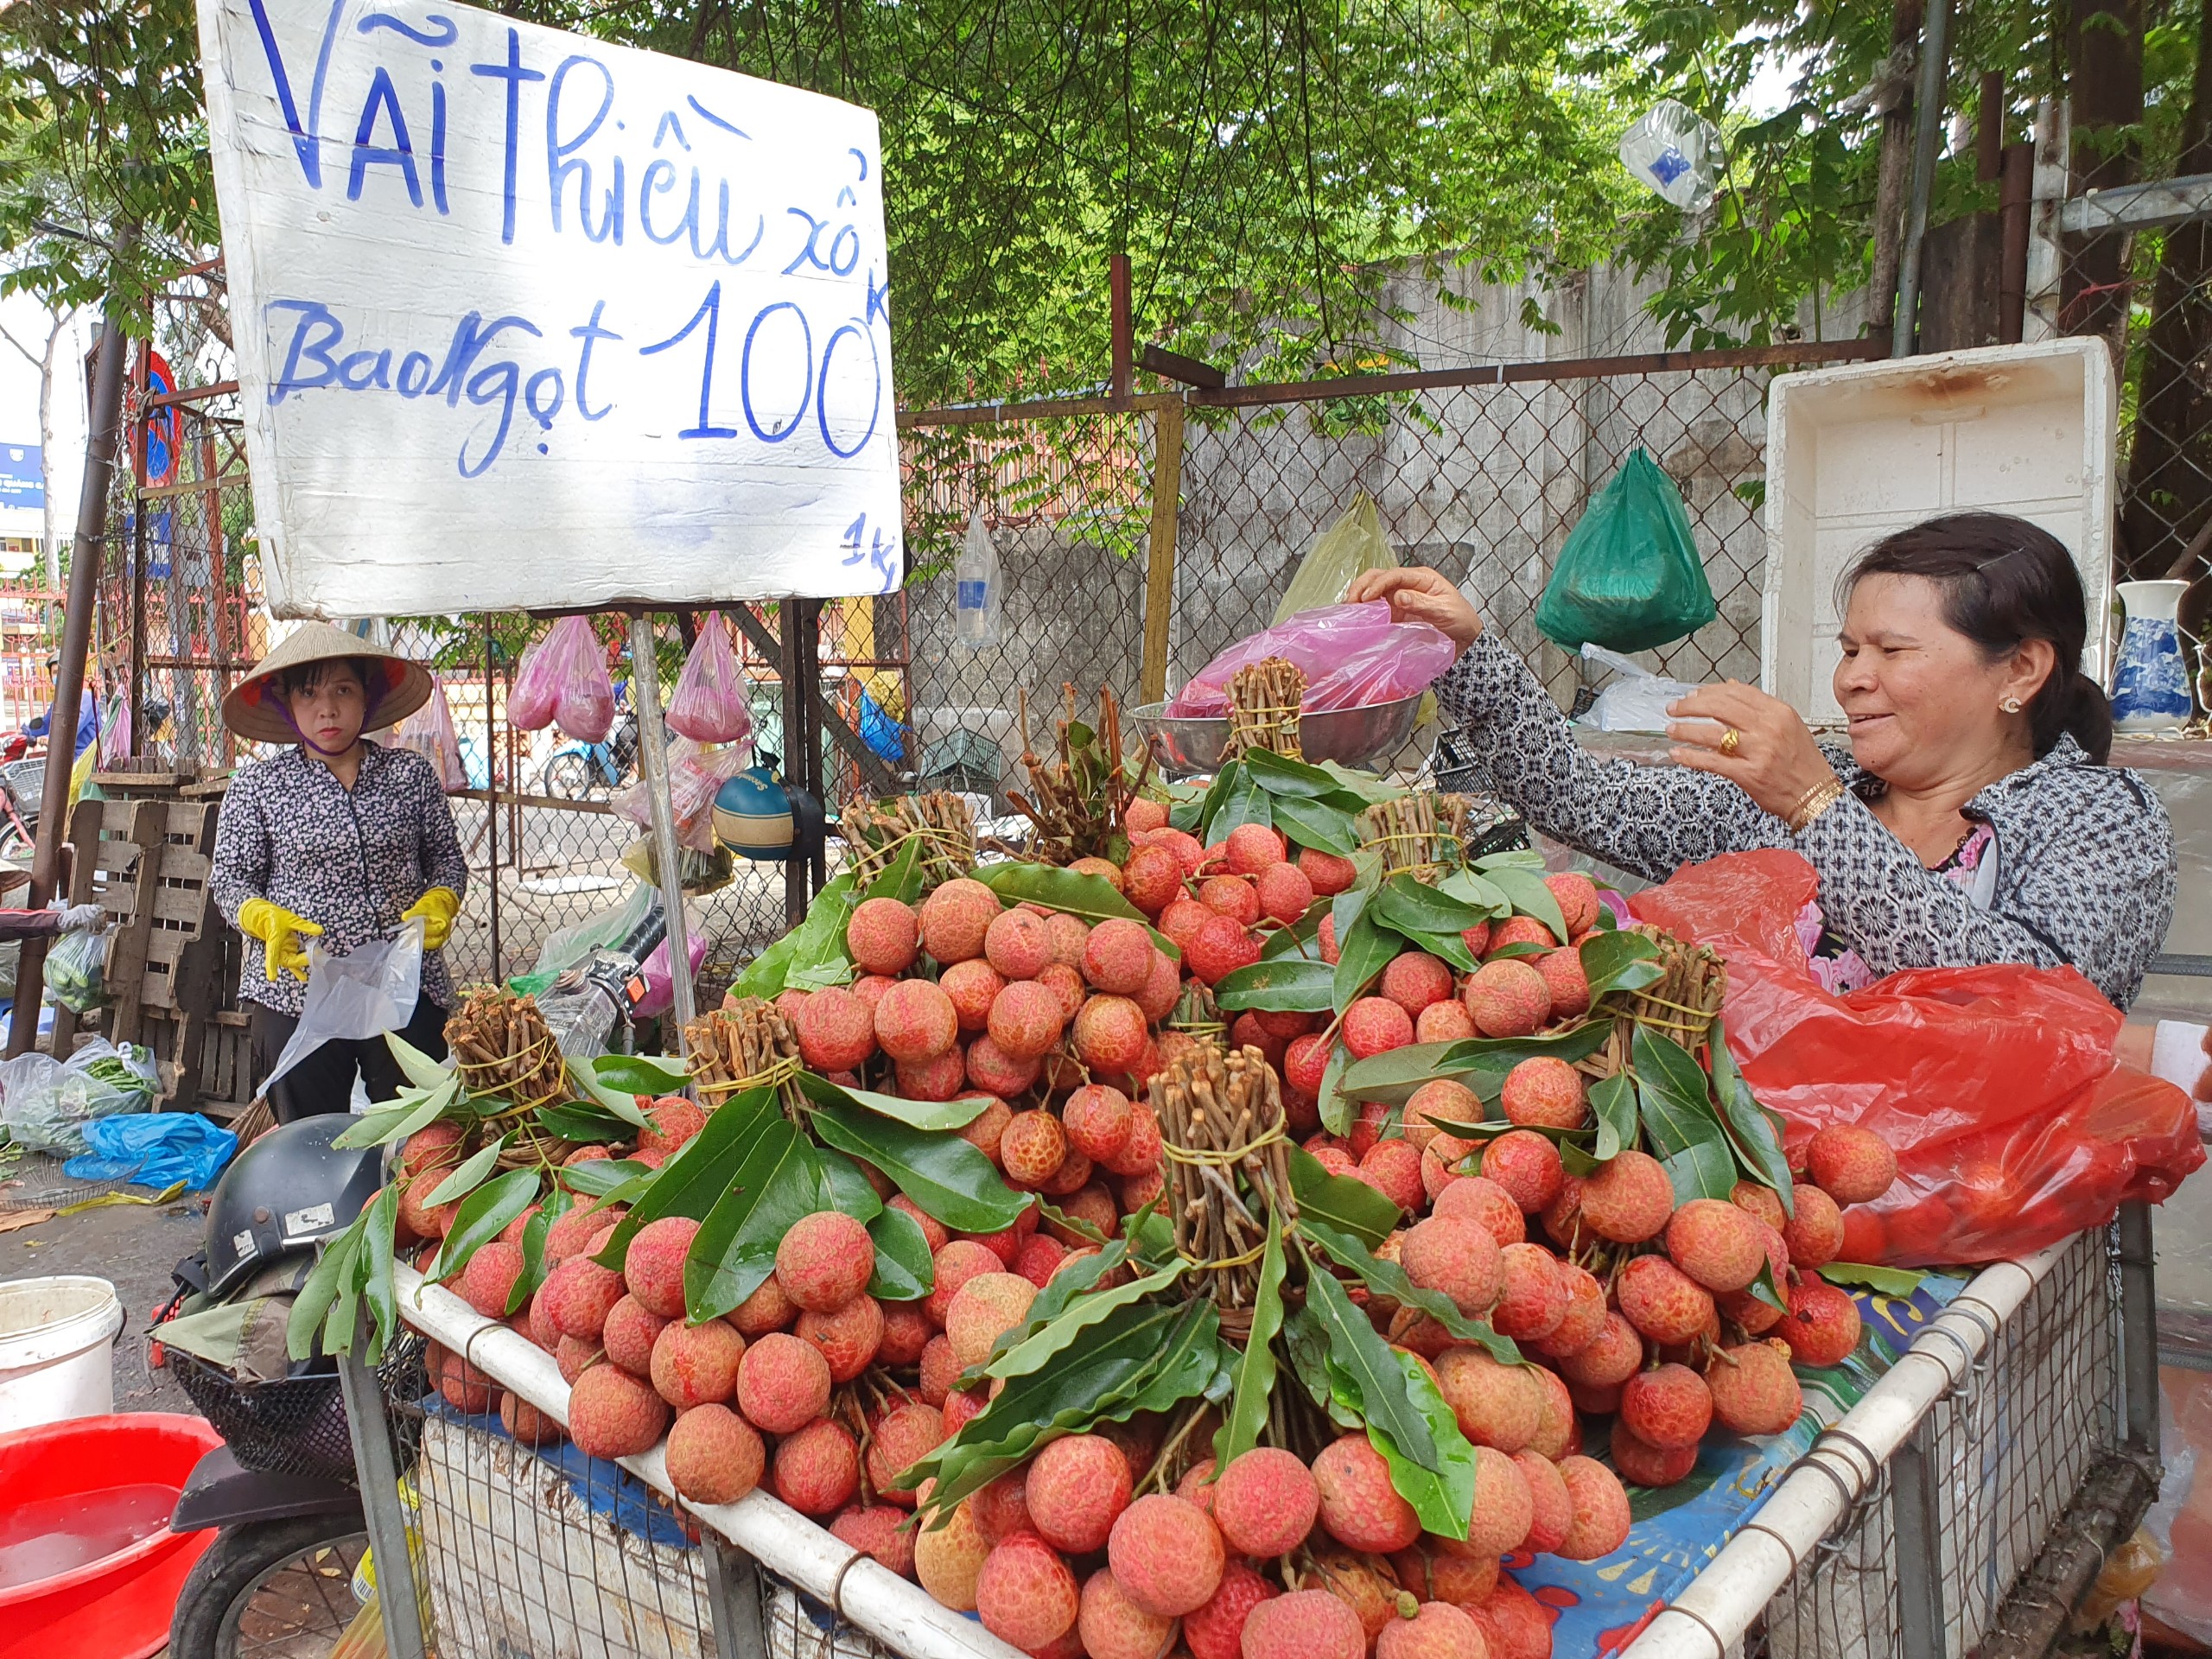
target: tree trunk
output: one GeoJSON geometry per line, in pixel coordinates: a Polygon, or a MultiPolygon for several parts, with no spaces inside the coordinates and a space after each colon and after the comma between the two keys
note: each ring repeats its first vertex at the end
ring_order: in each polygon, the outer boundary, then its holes
{"type": "MultiPolygon", "coordinates": [[[[2201,219],[2167,229],[2157,275],[2139,387],[2138,412],[2122,505],[2120,556],[2126,575],[2136,578],[2163,576],[2212,517],[2212,388],[2205,378],[2212,362],[2212,227],[2201,219]]],[[[2180,176],[2212,170],[2212,0],[2201,0],[2197,57],[2176,173],[2180,176]]],[[[2201,552],[2186,575],[2198,575],[2208,563],[2201,552]]]]}
{"type": "MultiPolygon", "coordinates": [[[[2117,133],[2142,121],[2143,112],[2143,0],[2076,0],[2069,48],[2073,142],[2069,183],[2071,194],[2129,183],[2135,175],[2136,144],[2117,133]]],[[[2062,325],[2069,334],[2101,334],[2113,349],[2116,364],[2124,348],[2129,296],[2123,282],[2129,236],[2123,231],[2068,237],[2062,285],[2062,325]]]]}
{"type": "Polygon", "coordinates": [[[1891,56],[1887,70],[1891,83],[1885,92],[1873,222],[1873,252],[1869,291],[1869,333],[1885,341],[1891,336],[1899,274],[1904,200],[1911,168],[1914,129],[1913,57],[1920,39],[1923,18],[1922,0],[1897,0],[1892,16],[1891,56]]]}

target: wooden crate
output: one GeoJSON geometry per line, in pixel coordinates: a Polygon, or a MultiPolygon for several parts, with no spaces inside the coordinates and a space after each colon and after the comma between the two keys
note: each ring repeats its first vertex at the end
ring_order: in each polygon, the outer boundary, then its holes
{"type": "Polygon", "coordinates": [[[67,1053],[81,1032],[98,1028],[113,1042],[139,1042],[153,1049],[162,1081],[161,1106],[227,1116],[251,1100],[250,1076],[245,1075],[244,1030],[216,1023],[226,984],[236,978],[236,936],[214,911],[208,888],[219,803],[158,799],[79,802],[72,817],[70,903],[99,903],[115,924],[105,968],[108,1006],[89,1015],[57,1009],[53,1052],[67,1053]],[[224,1089],[207,1089],[211,1048],[224,1089]]]}

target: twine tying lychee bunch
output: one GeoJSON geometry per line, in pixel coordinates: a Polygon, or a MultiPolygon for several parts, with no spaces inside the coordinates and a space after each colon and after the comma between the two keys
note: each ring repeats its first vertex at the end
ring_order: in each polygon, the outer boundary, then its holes
{"type": "Polygon", "coordinates": [[[1149,1100],[1159,1119],[1167,1169],[1166,1198],[1179,1255],[1205,1275],[1202,1293],[1224,1311],[1243,1310],[1247,1331],[1270,1226],[1281,1226],[1296,1216],[1287,1164],[1287,1122],[1276,1075],[1258,1047],[1249,1046],[1230,1052],[1211,1037],[1194,1039],[1172,1057],[1150,1084],[1149,1100]]]}
{"type": "Polygon", "coordinates": [[[533,998],[489,987],[471,991],[445,1024],[444,1034],[461,1080],[473,1096],[501,1099],[510,1105],[496,1116],[507,1117],[568,1099],[569,1091],[564,1058],[533,998]]]}
{"type": "Polygon", "coordinates": [[[1224,763],[1252,749],[1262,749],[1292,759],[1303,759],[1300,740],[1301,704],[1306,684],[1306,676],[1294,664],[1281,657],[1269,657],[1236,670],[1227,688],[1229,734],[1222,753],[1224,763]]]}
{"type": "Polygon", "coordinates": [[[702,1103],[711,1108],[740,1093],[756,1088],[773,1088],[786,1117],[798,1122],[805,1107],[797,1081],[802,1065],[798,1046],[789,1023],[773,1004],[759,997],[740,997],[694,1019],[683,1029],[695,1090],[702,1103]]]}
{"type": "Polygon", "coordinates": [[[1423,791],[1410,792],[1366,808],[1355,821],[1361,847],[1378,849],[1382,856],[1383,878],[1408,874],[1423,883],[1433,883],[1464,863],[1463,835],[1471,804],[1465,796],[1423,791]]]}
{"type": "Polygon", "coordinates": [[[859,797],[847,804],[837,829],[853,854],[849,865],[855,888],[863,891],[888,868],[910,843],[920,842],[919,869],[925,890],[973,872],[976,851],[975,819],[968,801],[952,791],[935,791],[878,799],[859,797]]]}

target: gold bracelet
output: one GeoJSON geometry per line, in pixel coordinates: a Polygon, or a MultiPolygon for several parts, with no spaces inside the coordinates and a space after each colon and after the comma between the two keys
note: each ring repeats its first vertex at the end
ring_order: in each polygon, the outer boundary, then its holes
{"type": "Polygon", "coordinates": [[[1785,826],[1792,836],[1801,836],[1810,824],[1843,797],[1847,788],[1839,779],[1831,777],[1805,791],[1785,817],[1785,826]]]}

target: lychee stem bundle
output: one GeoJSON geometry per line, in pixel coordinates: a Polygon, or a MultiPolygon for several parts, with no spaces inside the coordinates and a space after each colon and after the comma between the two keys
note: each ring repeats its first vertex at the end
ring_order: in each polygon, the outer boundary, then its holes
{"type": "Polygon", "coordinates": [[[1126,855],[1124,817],[1128,802],[1136,797],[1148,777],[1152,760],[1147,749],[1133,779],[1123,762],[1118,702],[1109,688],[1100,690],[1096,726],[1085,726],[1076,720],[1073,684],[1063,683],[1063,715],[1057,723],[1054,760],[1048,762],[1034,752],[1026,690],[1018,695],[1017,719],[1023,747],[1021,762],[1033,793],[1007,791],[1007,799],[1033,826],[1027,856],[1062,867],[1084,857],[1113,857],[1117,849],[1126,855]]]}
{"type": "Polygon", "coordinates": [[[1420,790],[1367,807],[1356,821],[1361,847],[1381,852],[1383,879],[1407,874],[1425,883],[1432,883],[1463,863],[1462,836],[1470,804],[1465,797],[1420,790]]]}
{"type": "Polygon", "coordinates": [[[512,1112],[528,1111],[569,1097],[564,1058],[532,998],[491,988],[474,989],[448,1020],[443,1033],[462,1081],[473,1095],[498,1096],[510,1102],[512,1112]]]}
{"type": "Polygon", "coordinates": [[[1237,670],[1231,678],[1227,691],[1229,733],[1223,753],[1224,762],[1240,757],[1249,749],[1262,749],[1293,759],[1303,759],[1300,740],[1301,705],[1306,683],[1304,673],[1287,658],[1270,657],[1237,670]]]}
{"type": "Polygon", "coordinates": [[[920,874],[925,889],[971,873],[976,862],[976,825],[968,803],[951,791],[902,795],[882,800],[858,797],[846,804],[837,830],[854,855],[849,866],[856,888],[864,890],[889,868],[909,842],[920,840],[920,874]]]}
{"type": "Polygon", "coordinates": [[[804,1100],[796,1080],[801,1064],[799,1046],[788,1022],[770,1001],[749,996],[697,1017],[685,1027],[684,1034],[697,1094],[703,1104],[713,1106],[748,1088],[774,1087],[785,1117],[795,1122],[804,1122],[804,1100]]]}
{"type": "Polygon", "coordinates": [[[1211,1037],[1197,1039],[1172,1059],[1150,1084],[1149,1100],[1159,1118],[1167,1165],[1167,1205],[1179,1255],[1208,1275],[1200,1291],[1224,1310],[1249,1308],[1257,1293],[1260,1263],[1270,1225],[1295,1212],[1288,1175],[1285,1116],[1277,1076],[1259,1049],[1248,1046],[1229,1053],[1211,1037]],[[1235,1178],[1242,1175],[1250,1198],[1237,1192],[1235,1178]]]}

